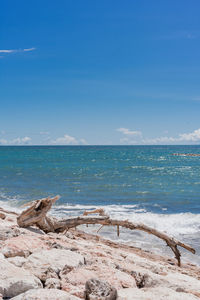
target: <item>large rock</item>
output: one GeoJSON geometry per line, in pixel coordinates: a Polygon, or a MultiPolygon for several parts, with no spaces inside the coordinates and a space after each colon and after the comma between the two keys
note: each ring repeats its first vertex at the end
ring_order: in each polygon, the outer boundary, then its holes
{"type": "Polygon", "coordinates": [[[22,257],[26,257],[31,254],[30,253],[30,252],[25,250],[17,249],[15,248],[3,247],[1,250],[5,257],[7,258],[19,256],[22,257]]]}
{"type": "Polygon", "coordinates": [[[158,287],[156,288],[140,289],[134,288],[130,288],[118,290],[118,296],[117,300],[154,300],[152,299],[161,300],[197,300],[198,298],[194,295],[182,292],[177,292],[169,288],[162,287],[158,287]]]}
{"type": "Polygon", "coordinates": [[[69,294],[69,293],[56,289],[32,289],[28,291],[13,298],[11,299],[14,300],[80,300],[80,298],[78,298],[69,294]]]}
{"type": "Polygon", "coordinates": [[[85,286],[86,281],[94,277],[96,277],[96,273],[93,271],[89,270],[86,268],[78,268],[80,269],[75,269],[65,274],[64,269],[60,274],[60,276],[63,281],[68,282],[73,285],[78,286],[83,285],[85,286]]]}
{"type": "Polygon", "coordinates": [[[104,272],[104,276],[103,273],[101,277],[103,280],[103,276],[105,278],[105,275],[106,274],[106,280],[112,285],[117,288],[121,287],[120,286],[124,288],[135,287],[136,287],[136,282],[134,278],[130,275],[118,270],[112,270],[114,271],[109,274],[110,273],[105,273],[104,272]]]}
{"type": "Polygon", "coordinates": [[[92,271],[93,269],[96,275],[95,277],[101,279],[99,280],[104,280],[106,274],[106,281],[112,286],[113,286],[118,289],[123,288],[127,288],[136,287],[136,282],[134,277],[111,266],[107,266],[101,263],[98,263],[100,264],[91,267],[92,271]]]}
{"type": "Polygon", "coordinates": [[[83,267],[69,271],[64,269],[60,274],[62,290],[64,290],[68,292],[72,290],[72,294],[77,296],[81,298],[84,296],[84,293],[86,281],[92,278],[97,278],[102,281],[105,280],[105,273],[106,275],[106,280],[109,284],[117,289],[123,288],[136,287],[136,283],[134,278],[130,275],[108,266],[106,266],[101,263],[97,265],[83,267]]]}
{"type": "Polygon", "coordinates": [[[18,267],[22,267],[25,262],[26,262],[26,258],[19,256],[15,256],[17,257],[13,257],[7,258],[7,261],[13,264],[18,267]]]}
{"type": "Polygon", "coordinates": [[[61,285],[60,280],[57,278],[47,278],[46,282],[45,283],[45,288],[52,289],[52,288],[55,289],[60,289],[61,285]]]}
{"type": "Polygon", "coordinates": [[[0,217],[1,219],[5,219],[6,217],[6,215],[5,214],[0,212],[0,217]]]}
{"type": "Polygon", "coordinates": [[[42,287],[42,285],[39,279],[33,275],[32,275],[27,271],[21,268],[19,268],[10,263],[5,259],[0,259],[0,294],[2,294],[4,298],[5,297],[13,297],[30,289],[36,288],[35,289],[42,287]]]}
{"type": "Polygon", "coordinates": [[[84,264],[84,257],[81,255],[77,253],[73,252],[69,250],[57,249],[52,249],[50,250],[43,250],[39,252],[34,253],[27,258],[27,262],[23,265],[23,267],[29,270],[35,275],[44,281],[49,277],[55,277],[53,276],[49,276],[48,273],[53,273],[53,272],[57,274],[67,267],[67,268],[72,269],[84,264]]]}
{"type": "Polygon", "coordinates": [[[14,236],[18,236],[20,234],[20,230],[17,228],[12,228],[5,226],[0,226],[0,240],[5,240],[14,236]]]}
{"type": "Polygon", "coordinates": [[[92,278],[96,277],[96,276],[95,272],[89,270],[84,268],[77,268],[79,269],[75,269],[69,272],[65,268],[61,273],[60,271],[61,282],[61,286],[62,290],[69,292],[74,295],[81,298],[84,298],[85,286],[86,281],[92,278]]]}
{"type": "Polygon", "coordinates": [[[108,282],[107,282],[96,279],[93,278],[93,279],[88,280],[85,285],[85,299],[88,300],[100,300],[98,299],[105,300],[116,300],[117,298],[117,291],[113,286],[112,288],[108,282]]]}
{"type": "Polygon", "coordinates": [[[19,236],[10,238],[5,241],[2,249],[2,253],[7,257],[23,256],[26,257],[31,253],[37,251],[44,249],[48,249],[49,247],[45,242],[40,239],[40,238],[33,235],[21,235],[19,236]]]}

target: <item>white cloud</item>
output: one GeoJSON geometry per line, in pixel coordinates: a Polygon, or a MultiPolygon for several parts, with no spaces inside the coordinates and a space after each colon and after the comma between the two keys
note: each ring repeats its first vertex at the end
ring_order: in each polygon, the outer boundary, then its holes
{"type": "Polygon", "coordinates": [[[32,47],[33,48],[18,49],[0,49],[0,53],[7,53],[5,54],[20,52],[28,52],[36,50],[36,48],[32,47]]]}
{"type": "Polygon", "coordinates": [[[6,145],[7,144],[7,140],[5,139],[0,139],[0,144],[2,145],[6,145]]]}
{"type": "Polygon", "coordinates": [[[34,47],[30,48],[23,49],[24,52],[28,52],[36,50],[36,48],[34,47]]]}
{"type": "Polygon", "coordinates": [[[182,133],[180,134],[176,137],[164,136],[153,138],[143,138],[142,133],[139,131],[132,131],[126,128],[120,128],[116,130],[124,134],[124,137],[120,139],[120,143],[129,145],[140,144],[160,145],[173,144],[192,144],[200,142],[200,128],[193,131],[194,132],[188,133],[182,133]]]}
{"type": "Polygon", "coordinates": [[[12,53],[17,51],[15,50],[1,50],[0,48],[0,53],[12,53]]]}
{"type": "Polygon", "coordinates": [[[62,137],[60,137],[54,140],[53,140],[49,142],[55,145],[77,145],[78,143],[77,139],[76,138],[66,134],[62,137]]]}
{"type": "Polygon", "coordinates": [[[199,128],[190,133],[183,133],[178,135],[178,137],[169,137],[165,136],[152,139],[143,139],[142,142],[144,144],[184,144],[191,143],[200,142],[200,128],[199,128]]]}
{"type": "Polygon", "coordinates": [[[25,145],[30,144],[31,140],[31,138],[26,136],[26,137],[21,138],[19,137],[16,138],[12,140],[0,139],[0,144],[3,145],[25,145]]]}
{"type": "Polygon", "coordinates": [[[173,144],[177,143],[177,139],[172,137],[164,137],[166,136],[162,137],[152,138],[142,139],[141,144],[159,145],[160,144],[173,144]]]}
{"type": "Polygon", "coordinates": [[[88,145],[87,141],[84,139],[80,139],[80,143],[83,145],[88,145]]]}
{"type": "Polygon", "coordinates": [[[200,127],[199,129],[192,131],[194,132],[188,133],[184,133],[179,135],[179,140],[182,141],[188,141],[195,142],[200,141],[200,127]]]}
{"type": "MultiPolygon", "coordinates": [[[[42,141],[37,142],[37,146],[38,144],[45,145],[88,145],[87,141],[85,139],[81,138],[82,139],[77,139],[74,137],[67,134],[64,135],[64,136],[53,139],[48,135],[50,134],[49,132],[41,131],[40,134],[42,138],[42,141]]],[[[32,139],[28,136],[21,137],[17,137],[12,139],[9,139],[3,136],[1,136],[0,141],[0,145],[28,145],[33,144],[32,139]]],[[[1,130],[0,132],[1,134],[1,130]]]]}
{"type": "Polygon", "coordinates": [[[131,129],[121,127],[116,130],[124,135],[124,137],[120,139],[120,143],[123,144],[131,145],[134,144],[139,144],[141,140],[142,136],[142,132],[141,131],[129,130],[131,129]]]}
{"type": "Polygon", "coordinates": [[[124,134],[124,135],[133,136],[142,136],[142,133],[139,131],[133,131],[127,128],[118,128],[117,131],[118,131],[124,134]]]}
{"type": "Polygon", "coordinates": [[[19,137],[15,139],[14,139],[9,143],[16,145],[25,145],[30,143],[31,139],[32,138],[25,136],[27,137],[19,138],[19,137]]]}
{"type": "Polygon", "coordinates": [[[129,138],[124,137],[126,138],[121,138],[120,141],[121,144],[128,145],[134,145],[139,144],[138,140],[136,141],[137,140],[133,140],[129,138]]]}
{"type": "Polygon", "coordinates": [[[50,140],[49,139],[48,144],[52,145],[50,144],[57,145],[88,145],[87,141],[84,139],[83,138],[79,140],[74,137],[67,134],[66,134],[62,137],[60,137],[54,140],[50,140]]]}

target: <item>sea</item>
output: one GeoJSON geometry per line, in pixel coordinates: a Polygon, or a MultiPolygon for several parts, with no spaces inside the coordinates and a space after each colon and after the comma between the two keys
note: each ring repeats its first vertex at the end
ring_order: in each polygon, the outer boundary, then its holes
{"type": "MultiPolygon", "coordinates": [[[[200,156],[190,156],[186,154],[200,154],[200,146],[193,146],[0,146],[0,206],[18,212],[23,210],[23,205],[27,202],[49,196],[61,195],[61,197],[51,210],[51,214],[59,218],[65,218],[82,215],[85,210],[90,210],[102,207],[112,218],[131,221],[137,223],[141,223],[157,229],[190,245],[196,249],[196,255],[181,249],[183,261],[200,265],[200,156]]],[[[163,241],[146,233],[124,229],[120,229],[120,237],[117,236],[116,228],[104,226],[98,234],[106,238],[125,243],[156,253],[173,257],[173,254],[163,241]]],[[[91,225],[87,227],[83,224],[82,229],[88,232],[96,234],[99,227],[91,225]]]]}

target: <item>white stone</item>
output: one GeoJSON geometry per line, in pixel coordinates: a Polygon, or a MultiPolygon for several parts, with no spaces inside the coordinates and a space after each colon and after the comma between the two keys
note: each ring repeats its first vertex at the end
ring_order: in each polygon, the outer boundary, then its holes
{"type": "Polygon", "coordinates": [[[16,257],[7,258],[7,262],[8,261],[18,267],[22,267],[23,265],[27,260],[26,258],[20,256],[16,256],[16,257]]]}
{"type": "Polygon", "coordinates": [[[57,278],[47,278],[46,282],[45,283],[45,288],[52,289],[52,288],[55,289],[60,289],[61,285],[60,280],[57,278]]]}
{"type": "Polygon", "coordinates": [[[195,300],[199,299],[195,296],[191,294],[181,292],[177,292],[171,289],[167,288],[160,287],[158,288],[151,288],[145,289],[130,288],[118,290],[118,296],[117,300],[173,300],[195,300]]]}
{"type": "Polygon", "coordinates": [[[53,272],[51,271],[58,273],[63,270],[64,267],[66,266],[70,268],[74,268],[84,264],[84,257],[81,255],[77,253],[73,252],[69,250],[57,249],[52,249],[50,250],[43,250],[39,252],[36,252],[32,254],[27,258],[27,262],[23,265],[23,267],[31,271],[31,272],[42,280],[46,280],[47,276],[46,275],[48,271],[53,272]]]}
{"type": "Polygon", "coordinates": [[[80,300],[80,298],[78,298],[69,294],[69,293],[56,289],[32,289],[28,291],[13,298],[11,299],[14,300],[80,300]]]}
{"type": "Polygon", "coordinates": [[[0,294],[2,294],[4,298],[5,297],[13,297],[30,289],[34,288],[38,288],[42,287],[40,280],[29,272],[21,268],[19,268],[10,263],[5,259],[0,259],[0,294]]]}
{"type": "Polygon", "coordinates": [[[5,255],[4,257],[3,253],[0,253],[0,260],[3,259],[5,259],[5,255]]]}
{"type": "Polygon", "coordinates": [[[2,248],[2,252],[6,258],[15,257],[17,256],[26,257],[30,254],[30,252],[25,250],[20,249],[10,248],[5,246],[5,247],[2,248]]]}

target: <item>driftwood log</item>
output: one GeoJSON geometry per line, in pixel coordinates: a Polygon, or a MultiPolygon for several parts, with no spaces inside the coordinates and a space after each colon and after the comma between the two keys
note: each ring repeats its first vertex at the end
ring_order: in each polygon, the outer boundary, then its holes
{"type": "Polygon", "coordinates": [[[61,197],[57,196],[53,198],[45,198],[28,203],[26,205],[30,205],[30,207],[21,213],[17,218],[18,225],[21,227],[26,227],[34,225],[38,227],[47,233],[50,232],[54,232],[58,233],[66,231],[71,228],[74,228],[80,225],[97,224],[101,225],[100,230],[104,226],[117,226],[117,233],[119,237],[119,230],[120,226],[132,230],[140,230],[153,235],[165,241],[166,243],[171,249],[173,251],[178,262],[178,266],[182,265],[180,260],[181,254],[177,246],[179,246],[195,254],[195,250],[190,246],[183,243],[153,228],[147,226],[143,224],[137,224],[130,222],[127,220],[118,220],[112,219],[106,214],[102,208],[92,211],[84,212],[83,216],[65,219],[58,219],[51,216],[47,216],[47,212],[51,209],[52,205],[61,197]],[[94,213],[99,215],[93,216],[89,216],[94,213]]]}

